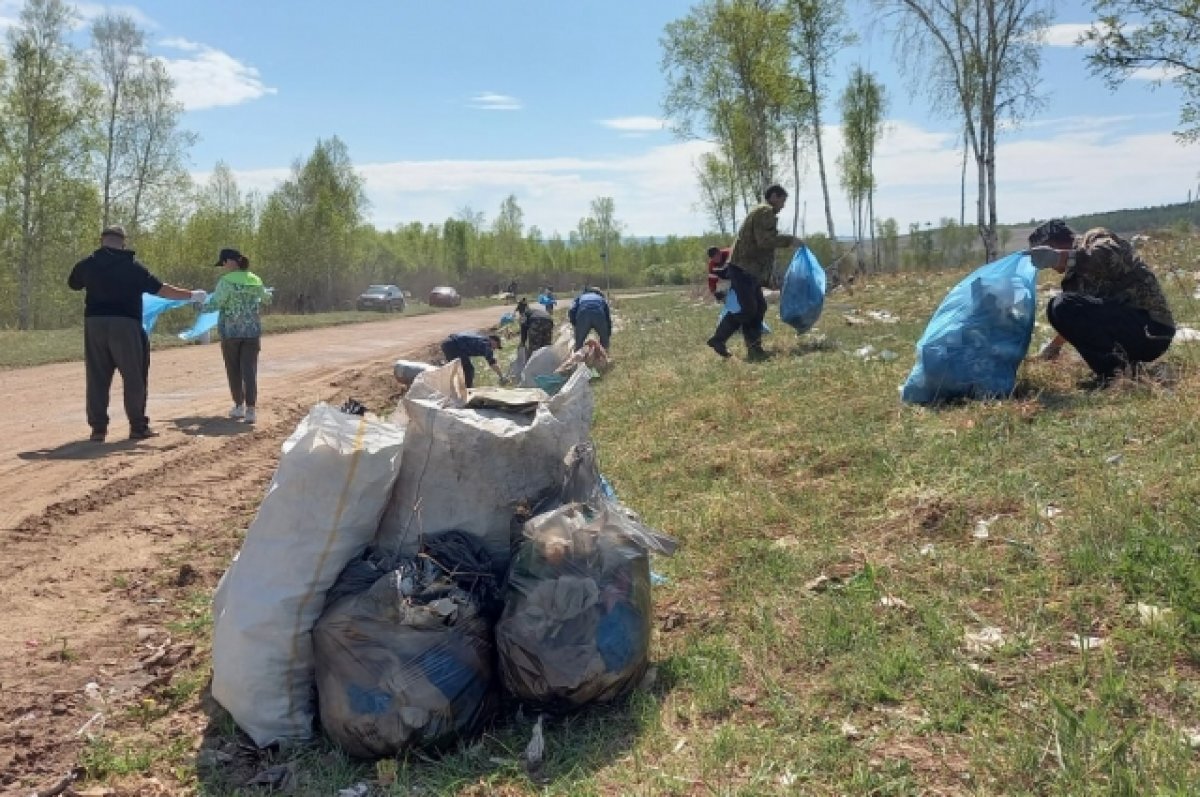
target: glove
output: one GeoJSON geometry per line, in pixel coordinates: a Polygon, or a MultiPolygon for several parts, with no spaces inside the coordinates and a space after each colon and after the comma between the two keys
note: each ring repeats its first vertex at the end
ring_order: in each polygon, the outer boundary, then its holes
{"type": "Polygon", "coordinates": [[[206,302],[208,298],[208,293],[204,290],[193,290],[191,293],[191,302],[198,306],[203,306],[206,302]]]}
{"type": "Polygon", "coordinates": [[[1052,340],[1042,346],[1037,355],[1038,359],[1044,361],[1051,361],[1056,360],[1061,353],[1061,345],[1052,340]]]}
{"type": "Polygon", "coordinates": [[[1026,253],[1030,258],[1033,265],[1036,269],[1052,269],[1056,268],[1059,262],[1060,254],[1060,250],[1045,246],[1038,246],[1027,250],[1026,253]]]}

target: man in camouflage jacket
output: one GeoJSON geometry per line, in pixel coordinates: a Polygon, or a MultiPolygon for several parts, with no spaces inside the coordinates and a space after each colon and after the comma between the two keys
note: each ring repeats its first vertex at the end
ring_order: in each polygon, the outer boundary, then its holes
{"type": "Polygon", "coordinates": [[[740,308],[739,312],[722,315],[715,333],[706,343],[722,357],[730,357],[726,343],[740,326],[747,348],[748,359],[757,360],[767,356],[761,345],[762,327],[767,308],[763,287],[770,278],[774,267],[775,249],[797,245],[801,242],[792,236],[778,233],[777,218],[787,199],[787,193],[780,185],[771,185],[764,194],[764,202],[752,209],[742,223],[730,255],[728,264],[714,273],[731,281],[731,289],[740,308]]]}
{"type": "Polygon", "coordinates": [[[1158,280],[1129,242],[1104,228],[1094,228],[1078,236],[1061,220],[1052,220],[1038,227],[1029,237],[1031,259],[1037,268],[1050,268],[1062,274],[1062,293],[1051,300],[1047,308],[1048,319],[1059,335],[1039,353],[1043,359],[1055,359],[1064,341],[1072,344],[1095,373],[1099,384],[1106,384],[1124,371],[1134,376],[1139,364],[1154,361],[1166,352],[1175,334],[1175,322],[1158,280]]]}

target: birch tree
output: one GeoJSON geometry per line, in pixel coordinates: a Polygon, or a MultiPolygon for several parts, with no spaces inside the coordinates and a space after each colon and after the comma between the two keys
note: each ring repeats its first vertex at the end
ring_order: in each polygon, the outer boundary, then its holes
{"type": "Polygon", "coordinates": [[[112,222],[112,211],[120,162],[130,151],[128,102],[126,94],[130,83],[134,78],[138,60],[145,57],[144,34],[128,15],[106,13],[94,21],[91,30],[97,76],[103,93],[104,113],[104,148],[101,175],[102,223],[106,226],[112,222]]]}
{"type": "Polygon", "coordinates": [[[989,261],[998,255],[997,224],[996,151],[998,126],[1004,120],[1019,122],[1041,107],[1038,89],[1042,33],[1051,20],[1050,0],[875,0],[879,8],[892,12],[898,56],[922,91],[927,92],[936,108],[952,113],[963,124],[977,172],[976,228],[989,261]]]}

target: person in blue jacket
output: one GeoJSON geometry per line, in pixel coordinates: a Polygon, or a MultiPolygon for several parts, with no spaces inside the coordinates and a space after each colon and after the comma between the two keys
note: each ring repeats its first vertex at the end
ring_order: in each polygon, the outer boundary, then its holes
{"type": "Polygon", "coordinates": [[[502,385],[508,383],[496,361],[494,351],[502,348],[500,336],[494,334],[486,335],[471,331],[465,331],[452,334],[441,343],[441,350],[447,362],[457,358],[462,366],[466,387],[473,388],[474,376],[474,369],[471,357],[483,357],[499,379],[502,385]]]}
{"type": "Polygon", "coordinates": [[[576,351],[581,347],[591,331],[595,331],[603,348],[607,351],[610,347],[612,325],[610,307],[604,295],[597,287],[587,287],[573,302],[568,313],[568,317],[574,329],[574,343],[576,351]]]}
{"type": "Polygon", "coordinates": [[[542,304],[546,311],[552,315],[557,302],[557,300],[551,288],[546,287],[537,299],[538,303],[542,304]]]}

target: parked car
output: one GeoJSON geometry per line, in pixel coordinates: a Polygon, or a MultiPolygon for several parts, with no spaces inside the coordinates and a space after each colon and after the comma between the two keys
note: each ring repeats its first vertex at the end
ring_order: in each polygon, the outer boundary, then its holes
{"type": "Polygon", "coordinates": [[[356,308],[361,311],[370,310],[379,310],[390,312],[403,311],[407,307],[403,291],[396,285],[370,285],[358,298],[356,302],[356,308]]]}
{"type": "Polygon", "coordinates": [[[451,307],[456,307],[461,304],[462,298],[455,288],[447,286],[440,286],[431,290],[428,298],[428,302],[430,306],[451,307]]]}

